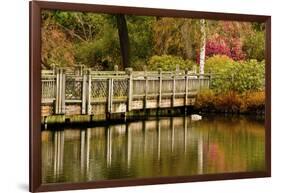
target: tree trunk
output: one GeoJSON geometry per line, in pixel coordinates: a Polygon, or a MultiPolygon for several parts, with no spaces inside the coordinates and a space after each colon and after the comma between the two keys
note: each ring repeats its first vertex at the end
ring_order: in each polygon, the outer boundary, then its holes
{"type": "Polygon", "coordinates": [[[117,22],[118,33],[119,35],[120,47],[122,59],[122,64],[123,68],[126,68],[130,66],[129,61],[129,39],[127,25],[125,15],[121,14],[119,14],[116,16],[117,22]]]}
{"type": "Polygon", "coordinates": [[[200,22],[201,39],[200,56],[200,61],[199,72],[200,74],[204,74],[205,57],[205,53],[206,41],[206,23],[205,19],[201,19],[200,22]]]}

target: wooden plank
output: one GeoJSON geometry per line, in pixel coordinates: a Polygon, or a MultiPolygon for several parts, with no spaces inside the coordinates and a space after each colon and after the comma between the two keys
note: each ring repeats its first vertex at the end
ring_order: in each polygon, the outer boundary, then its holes
{"type": "Polygon", "coordinates": [[[78,99],[65,99],[65,103],[82,103],[82,100],[78,99]]]}
{"type": "Polygon", "coordinates": [[[56,101],[55,100],[54,98],[50,98],[46,99],[42,99],[41,101],[41,104],[52,104],[56,101]]]}

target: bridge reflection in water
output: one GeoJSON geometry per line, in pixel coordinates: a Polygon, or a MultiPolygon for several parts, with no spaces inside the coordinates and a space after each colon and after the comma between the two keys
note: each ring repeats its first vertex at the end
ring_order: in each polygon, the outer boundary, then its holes
{"type": "Polygon", "coordinates": [[[111,125],[107,127],[96,127],[84,129],[68,129],[57,131],[42,131],[42,177],[43,183],[64,182],[72,182],[91,181],[109,179],[131,178],[165,176],[195,175],[199,174],[246,171],[260,171],[264,170],[264,127],[262,122],[242,117],[209,117],[200,121],[195,122],[191,121],[190,117],[171,117],[153,120],[149,120],[117,125],[111,125]]]}

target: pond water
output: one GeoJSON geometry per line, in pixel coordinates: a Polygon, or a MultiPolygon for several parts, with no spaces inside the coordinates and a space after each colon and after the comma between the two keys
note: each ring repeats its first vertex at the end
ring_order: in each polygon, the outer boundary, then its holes
{"type": "Polygon", "coordinates": [[[228,116],[220,115],[218,116],[203,116],[203,119],[199,121],[192,121],[190,117],[176,117],[156,118],[153,120],[145,120],[116,125],[109,125],[105,127],[77,128],[55,130],[48,130],[42,131],[42,182],[47,183],[70,182],[80,182],[127,178],[136,178],[170,176],[183,176],[204,174],[234,172],[257,171],[265,171],[265,135],[264,120],[242,116],[228,116]]]}

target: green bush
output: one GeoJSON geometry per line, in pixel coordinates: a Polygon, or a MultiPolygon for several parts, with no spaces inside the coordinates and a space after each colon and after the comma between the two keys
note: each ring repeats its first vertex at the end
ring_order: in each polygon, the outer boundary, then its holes
{"type": "Polygon", "coordinates": [[[260,91],[264,90],[265,72],[265,65],[264,61],[258,62],[257,60],[253,60],[236,62],[232,60],[226,56],[213,56],[206,61],[206,69],[215,74],[212,78],[211,83],[211,87],[214,91],[219,92],[235,91],[241,93],[248,91],[260,91]]]}
{"type": "Polygon", "coordinates": [[[222,73],[229,67],[233,65],[236,62],[227,56],[225,55],[214,55],[206,60],[205,65],[205,73],[222,73]]]}
{"type": "Polygon", "coordinates": [[[248,59],[256,59],[259,61],[260,61],[264,60],[265,44],[265,35],[264,31],[260,31],[248,36],[244,41],[243,50],[246,54],[248,59]]]}
{"type": "Polygon", "coordinates": [[[256,60],[250,60],[248,61],[242,61],[236,64],[236,65],[229,69],[228,74],[232,74],[233,75],[233,79],[231,88],[236,91],[240,93],[251,91],[263,91],[265,87],[265,65],[264,61],[260,62],[256,60]]]}
{"type": "Polygon", "coordinates": [[[236,62],[227,56],[223,55],[216,55],[207,59],[205,65],[205,72],[209,72],[209,73],[213,74],[210,87],[215,91],[218,92],[226,92],[232,89],[232,74],[230,69],[235,66],[236,62]]]}
{"type": "Polygon", "coordinates": [[[150,58],[148,62],[148,70],[156,70],[159,68],[161,68],[165,71],[176,70],[176,66],[178,66],[180,70],[191,69],[193,69],[191,68],[197,64],[193,61],[189,60],[184,60],[180,57],[169,55],[163,55],[159,56],[155,55],[150,58]]]}

